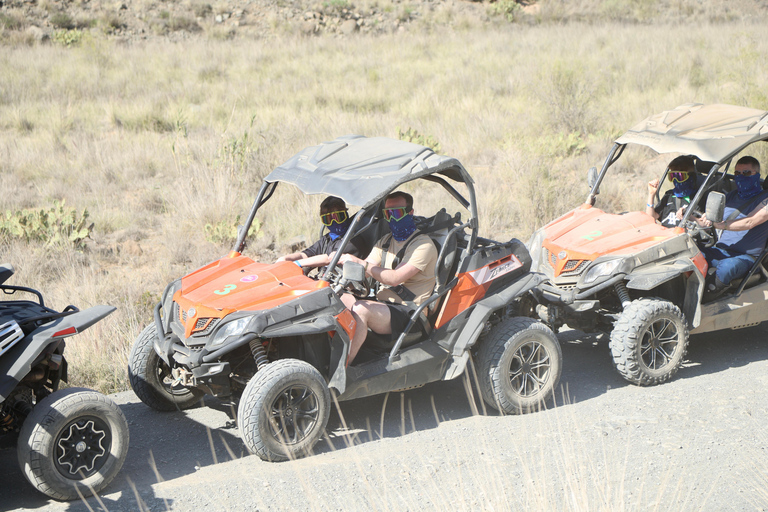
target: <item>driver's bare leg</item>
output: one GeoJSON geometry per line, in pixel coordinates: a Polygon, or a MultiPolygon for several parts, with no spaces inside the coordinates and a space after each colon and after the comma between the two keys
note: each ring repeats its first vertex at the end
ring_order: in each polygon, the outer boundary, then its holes
{"type": "Polygon", "coordinates": [[[357,301],[352,306],[351,311],[357,322],[356,329],[351,342],[348,364],[353,361],[366,338],[368,328],[379,334],[391,334],[391,318],[389,307],[385,304],[373,301],[357,301]]]}

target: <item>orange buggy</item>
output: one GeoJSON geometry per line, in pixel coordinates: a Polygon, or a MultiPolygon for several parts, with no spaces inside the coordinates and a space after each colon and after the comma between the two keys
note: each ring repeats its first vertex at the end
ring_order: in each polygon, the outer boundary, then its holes
{"type": "Polygon", "coordinates": [[[415,387],[430,382],[457,378],[466,370],[472,354],[476,357],[482,396],[488,404],[508,414],[533,410],[552,394],[561,372],[561,351],[553,332],[538,320],[510,316],[512,301],[541,282],[542,276],[529,272],[530,258],[525,246],[516,239],[499,242],[480,237],[474,183],[460,162],[419,145],[390,139],[348,136],[305,149],[267,175],[231,254],[169,284],[155,310],[155,319],[136,339],[130,355],[130,382],[141,401],[158,410],[174,410],[192,406],[206,393],[236,406],[239,430],[247,448],[266,460],[283,460],[308,453],[325,430],[333,392],[340,401],[415,387]],[[373,332],[353,365],[347,365],[348,344],[357,324],[339,298],[347,287],[366,297],[374,294],[363,284],[363,267],[349,261],[340,273],[336,266],[343,249],[339,250],[326,271],[313,279],[291,262],[259,263],[243,255],[247,230],[280,183],[293,185],[306,194],[327,194],[341,197],[347,204],[360,206],[342,243],[359,236],[373,243],[389,228],[379,217],[386,196],[401,185],[417,180],[455,203],[464,211],[451,216],[443,209],[417,223],[418,230],[429,235],[438,248],[435,292],[415,310],[391,350],[377,350],[373,332]]]}
{"type": "MultiPolygon", "coordinates": [[[[540,318],[556,330],[564,324],[589,332],[610,333],[610,348],[615,367],[627,381],[640,385],[652,385],[666,381],[677,371],[684,359],[690,334],[752,326],[768,319],[765,301],[768,291],[768,250],[764,249],[744,278],[735,281],[725,294],[709,298],[704,292],[709,265],[698,247],[716,244],[717,233],[699,228],[690,218],[706,210],[708,220],[721,221],[723,213],[723,192],[733,188],[732,175],[728,173],[731,161],[750,145],[768,140],[768,112],[749,108],[726,105],[686,104],[647,118],[618,138],[599,173],[591,168],[588,181],[591,191],[585,203],[535,232],[528,244],[532,259],[532,270],[545,274],[548,278],[521,301],[523,313],[540,318]],[[644,212],[607,213],[593,206],[601,185],[611,169],[628,146],[641,146],[663,153],[691,154],[702,183],[676,228],[663,227],[644,212]]],[[[667,168],[660,177],[663,184],[670,172],[667,168]]]]}

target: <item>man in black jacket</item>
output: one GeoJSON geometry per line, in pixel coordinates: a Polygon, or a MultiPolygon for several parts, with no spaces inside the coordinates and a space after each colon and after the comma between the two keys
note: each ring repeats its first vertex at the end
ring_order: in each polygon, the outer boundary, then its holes
{"type": "Polygon", "coordinates": [[[648,198],[645,212],[666,227],[675,227],[682,218],[682,213],[696,193],[699,185],[695,169],[693,156],[686,155],[677,157],[670,162],[668,167],[669,171],[668,178],[673,184],[673,188],[667,191],[661,198],[658,204],[654,206],[655,195],[660,185],[659,180],[655,179],[648,183],[648,198]]]}
{"type": "MultiPolygon", "coordinates": [[[[299,252],[293,253],[279,258],[276,262],[285,261],[292,261],[300,267],[325,267],[331,262],[331,254],[338,250],[351,222],[345,202],[340,197],[328,196],[320,205],[320,220],[329,230],[311,246],[299,252]]],[[[364,256],[362,252],[362,240],[355,236],[344,249],[344,253],[360,256],[364,256]]]]}

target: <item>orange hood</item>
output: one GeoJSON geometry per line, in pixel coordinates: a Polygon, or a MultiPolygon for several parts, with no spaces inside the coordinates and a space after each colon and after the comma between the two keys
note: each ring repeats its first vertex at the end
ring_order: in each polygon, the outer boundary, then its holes
{"type": "Polygon", "coordinates": [[[635,253],[681,233],[683,228],[666,228],[656,223],[654,219],[642,212],[631,212],[619,215],[606,213],[598,208],[580,207],[545,226],[545,238],[542,245],[548,252],[547,257],[554,268],[558,276],[569,261],[583,260],[592,261],[601,256],[613,254],[624,255],[635,253]]]}
{"type": "Polygon", "coordinates": [[[292,262],[283,262],[272,264],[257,263],[244,256],[222,258],[182,278],[180,290],[174,295],[174,299],[184,310],[195,305],[197,317],[222,317],[234,311],[269,309],[309,292],[328,286],[328,282],[320,280],[316,281],[305,276],[300,268],[292,262]]]}

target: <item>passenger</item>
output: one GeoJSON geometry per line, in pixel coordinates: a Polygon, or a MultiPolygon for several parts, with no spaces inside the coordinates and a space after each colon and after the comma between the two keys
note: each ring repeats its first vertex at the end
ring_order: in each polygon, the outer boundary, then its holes
{"type": "Polygon", "coordinates": [[[673,182],[674,188],[665,192],[656,206],[653,205],[656,193],[659,187],[659,179],[654,179],[648,183],[648,198],[645,212],[666,227],[676,227],[685,210],[695,195],[698,188],[697,178],[695,170],[694,158],[688,155],[675,158],[669,164],[668,179],[673,182]]]}
{"type": "MultiPolygon", "coordinates": [[[[328,196],[320,205],[320,220],[328,229],[328,233],[325,234],[311,246],[301,251],[277,258],[276,262],[287,261],[293,261],[300,267],[324,267],[330,263],[332,254],[340,247],[341,242],[351,223],[346,204],[342,199],[334,196],[328,196]]],[[[359,237],[355,237],[344,247],[344,252],[359,256],[364,244],[359,237]]]]}
{"type": "Polygon", "coordinates": [[[432,294],[436,281],[434,270],[438,255],[437,249],[428,235],[416,233],[412,196],[400,191],[389,194],[385,200],[384,217],[388,222],[391,232],[380,239],[366,259],[362,260],[351,254],[344,254],[339,262],[354,261],[364,266],[366,274],[383,285],[377,295],[377,301],[367,300],[356,300],[352,295],[344,295],[342,299],[358,322],[351,344],[348,362],[352,362],[366,339],[368,328],[379,334],[391,334],[392,344],[404,330],[414,309],[432,294]]]}
{"type": "Polygon", "coordinates": [[[760,164],[754,157],[746,156],[738,160],[734,169],[734,179],[737,189],[727,194],[722,222],[710,222],[705,215],[696,221],[703,226],[723,230],[716,246],[701,250],[712,268],[716,269],[714,282],[708,284],[707,292],[718,294],[729,286],[732,280],[745,276],[756,259],[765,247],[768,235],[768,192],[764,192],[760,180],[760,164]]]}

